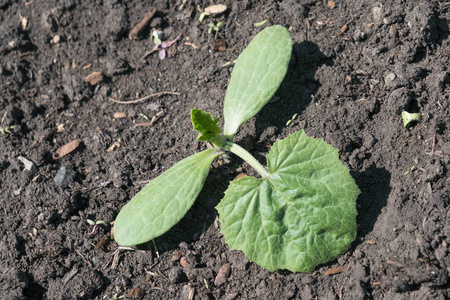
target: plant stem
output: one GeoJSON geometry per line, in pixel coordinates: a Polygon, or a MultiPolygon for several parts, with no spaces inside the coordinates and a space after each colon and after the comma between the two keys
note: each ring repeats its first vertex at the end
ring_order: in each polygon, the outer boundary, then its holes
{"type": "Polygon", "coordinates": [[[250,153],[240,146],[232,142],[226,142],[225,146],[223,148],[224,150],[229,151],[237,155],[252,166],[260,175],[264,178],[269,176],[269,173],[264,166],[259,163],[250,153]]]}

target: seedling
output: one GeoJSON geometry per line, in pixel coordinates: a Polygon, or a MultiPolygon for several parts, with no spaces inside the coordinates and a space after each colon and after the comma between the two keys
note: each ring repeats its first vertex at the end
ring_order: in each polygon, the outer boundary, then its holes
{"type": "MultiPolygon", "coordinates": [[[[12,133],[11,130],[17,127],[18,127],[18,125],[14,125],[12,126],[2,127],[0,126],[0,133],[5,136],[8,134],[12,133]]],[[[7,113],[6,111],[1,120],[0,125],[3,124],[5,120],[7,113]]]]}
{"type": "Polygon", "coordinates": [[[95,234],[99,226],[99,225],[106,224],[106,222],[102,220],[92,221],[94,220],[87,219],[86,221],[89,225],[93,226],[92,231],[86,235],[90,236],[95,234]]]}
{"type": "Polygon", "coordinates": [[[248,176],[231,182],[223,198],[217,207],[222,232],[230,249],[242,250],[250,259],[268,270],[285,269],[296,272],[310,272],[318,265],[335,259],[345,251],[356,236],[356,199],[360,192],[348,170],[338,158],[338,150],[319,139],[309,137],[301,130],[280,141],[275,142],[267,156],[268,168],[264,167],[248,151],[232,141],[240,125],[257,114],[272,97],[280,85],[286,73],[292,50],[292,41],[287,30],[280,26],[271,26],[259,33],[237,59],[226,94],[224,106],[224,131],[218,127],[219,119],[201,110],[191,110],[191,119],[195,130],[199,132],[197,140],[210,142],[216,147],[195,154],[179,162],[144,187],[120,212],[116,219],[114,233],[116,242],[125,246],[141,244],[160,236],[176,224],[190,209],[202,188],[212,163],[217,157],[227,152],[232,152],[246,161],[259,173],[260,178],[248,176]]]}
{"type": "Polygon", "coordinates": [[[291,119],[286,122],[286,126],[288,126],[297,118],[298,114],[296,112],[292,117],[291,119]]]}
{"type": "Polygon", "coordinates": [[[266,17],[263,21],[255,23],[254,24],[255,27],[259,27],[264,25],[268,22],[270,22],[270,18],[268,17],[266,17]]]}
{"type": "Polygon", "coordinates": [[[120,295],[121,291],[120,292],[120,287],[118,286],[114,287],[116,288],[116,292],[111,299],[112,300],[117,300],[125,298],[125,295],[120,295]]]}
{"type": "Polygon", "coordinates": [[[209,23],[208,34],[211,34],[213,30],[214,31],[217,32],[221,29],[219,28],[225,23],[222,21],[216,24],[213,22],[211,22],[209,23]]]}
{"type": "Polygon", "coordinates": [[[200,11],[201,13],[199,17],[199,22],[201,23],[207,15],[208,16],[214,14],[220,14],[226,11],[228,7],[222,4],[216,4],[208,7],[202,12],[201,12],[200,6],[197,6],[198,11],[200,11]]]}
{"type": "Polygon", "coordinates": [[[138,115],[146,120],[149,120],[149,117],[146,115],[142,113],[139,113],[138,115]]]}
{"type": "Polygon", "coordinates": [[[419,113],[409,113],[405,111],[402,111],[402,119],[404,127],[406,128],[413,122],[417,122],[421,120],[421,117],[419,113]]]}
{"type": "Polygon", "coordinates": [[[175,39],[171,41],[166,42],[162,42],[163,36],[162,32],[158,31],[154,31],[152,34],[153,36],[153,40],[155,44],[154,48],[148,52],[144,54],[143,58],[144,58],[151,54],[155,52],[158,52],[158,56],[161,60],[165,59],[166,55],[166,49],[170,47],[180,38],[182,34],[180,33],[175,39]]]}

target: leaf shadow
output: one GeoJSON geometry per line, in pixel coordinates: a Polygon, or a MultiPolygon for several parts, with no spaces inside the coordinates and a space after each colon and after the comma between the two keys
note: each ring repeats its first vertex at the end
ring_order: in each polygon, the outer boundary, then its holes
{"type": "Polygon", "coordinates": [[[268,104],[257,114],[255,122],[256,132],[256,138],[261,142],[268,138],[270,142],[274,141],[265,133],[268,128],[276,128],[276,130],[269,130],[270,135],[276,135],[282,128],[286,127],[286,122],[296,113],[301,114],[311,102],[320,87],[320,83],[315,79],[315,75],[318,69],[323,65],[333,65],[333,57],[329,57],[320,51],[318,45],[310,41],[305,41],[294,44],[293,47],[291,59],[287,73],[277,92],[268,104]]]}
{"type": "Polygon", "coordinates": [[[357,227],[358,225],[357,237],[358,237],[353,246],[355,247],[360,244],[364,237],[372,231],[377,220],[383,209],[386,205],[391,189],[390,185],[391,175],[385,168],[378,168],[374,166],[371,166],[364,171],[354,174],[352,174],[355,179],[357,184],[361,191],[357,201],[358,214],[357,219],[357,227]]]}

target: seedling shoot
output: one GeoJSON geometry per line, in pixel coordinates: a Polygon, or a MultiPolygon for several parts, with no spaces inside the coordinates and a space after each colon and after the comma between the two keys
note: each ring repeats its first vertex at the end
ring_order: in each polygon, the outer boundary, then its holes
{"type": "Polygon", "coordinates": [[[208,113],[195,109],[191,111],[191,120],[195,130],[199,133],[197,140],[211,142],[216,147],[195,154],[179,162],[144,187],[120,212],[115,222],[114,229],[115,240],[122,246],[130,246],[147,242],[165,233],[183,218],[195,201],[203,186],[213,161],[225,152],[232,152],[250,164],[259,174],[259,178],[248,176],[231,182],[217,208],[222,232],[230,249],[242,250],[250,260],[271,271],[285,269],[295,272],[311,272],[317,266],[339,257],[356,237],[356,199],[360,192],[349,171],[339,159],[338,150],[319,139],[309,137],[302,130],[274,143],[267,156],[267,168],[234,141],[234,136],[241,125],[254,116],[267,104],[279,87],[287,71],[292,49],[292,41],[288,31],[283,26],[270,26],[257,34],[236,61],[226,93],[224,107],[224,130],[218,126],[220,120],[208,113]]]}

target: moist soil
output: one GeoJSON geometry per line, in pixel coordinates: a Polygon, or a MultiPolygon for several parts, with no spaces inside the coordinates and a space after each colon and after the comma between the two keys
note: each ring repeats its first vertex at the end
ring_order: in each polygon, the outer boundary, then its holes
{"type": "Polygon", "coordinates": [[[0,117],[5,116],[0,127],[12,133],[0,134],[0,231],[0,293],[2,299],[382,299],[450,299],[450,212],[449,208],[450,114],[449,28],[450,6],[447,1],[293,1],[222,1],[228,8],[225,13],[209,16],[199,23],[199,10],[214,3],[207,1],[116,1],[84,1],[78,0],[22,1],[0,0],[0,117]],[[218,116],[222,114],[223,100],[235,59],[255,35],[270,24],[281,24],[291,32],[294,45],[288,72],[278,92],[259,114],[241,126],[235,140],[262,161],[274,141],[303,128],[309,136],[323,139],[338,149],[341,159],[350,171],[361,191],[358,201],[358,236],[341,258],[316,268],[312,273],[270,272],[249,261],[240,251],[230,251],[223,238],[215,209],[230,181],[241,173],[254,175],[254,170],[236,157],[216,160],[198,200],[180,223],[153,242],[134,248],[120,249],[111,237],[112,224],[120,209],[148,182],[182,159],[208,146],[198,141],[190,123],[190,109],[199,108],[218,116]],[[155,46],[150,37],[154,29],[162,31],[166,42],[181,36],[167,51],[165,60],[158,59],[158,53],[148,53],[155,46]],[[158,10],[137,39],[128,39],[129,31],[154,9],[158,10]],[[402,110],[420,113],[421,120],[404,129],[401,117],[402,110]],[[133,104],[122,104],[113,101],[128,101],[159,92],[170,92],[133,104]],[[208,34],[209,22],[222,22],[220,29],[208,34]],[[94,232],[88,221],[104,220],[94,232]],[[73,140],[72,152],[59,149],[73,140]],[[269,21],[260,27],[254,24],[264,20],[269,21]]]}

